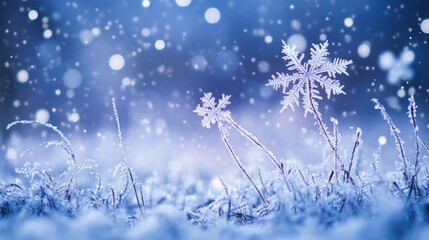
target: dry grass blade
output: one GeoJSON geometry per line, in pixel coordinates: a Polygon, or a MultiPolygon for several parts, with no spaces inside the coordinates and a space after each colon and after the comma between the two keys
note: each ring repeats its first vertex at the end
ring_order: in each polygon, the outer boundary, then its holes
{"type": "Polygon", "coordinates": [[[117,126],[118,133],[119,145],[118,145],[121,151],[122,157],[122,159],[125,165],[131,181],[133,188],[136,200],[140,211],[142,215],[143,218],[144,214],[143,206],[138,195],[136,184],[137,186],[137,184],[134,178],[134,175],[129,165],[128,159],[126,153],[124,145],[123,146],[122,134],[121,130],[119,117],[116,105],[115,98],[112,98],[112,105],[117,126]]]}

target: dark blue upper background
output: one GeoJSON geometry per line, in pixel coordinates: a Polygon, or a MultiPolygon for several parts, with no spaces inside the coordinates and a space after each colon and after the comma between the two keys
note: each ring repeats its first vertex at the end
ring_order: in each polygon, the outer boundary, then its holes
{"type": "MultiPolygon", "coordinates": [[[[331,56],[354,60],[349,77],[343,75],[338,77],[344,85],[347,96],[336,97],[323,104],[332,115],[350,117],[350,121],[365,122],[368,117],[374,115],[369,100],[373,97],[381,98],[393,112],[405,111],[408,96],[397,92],[402,86],[405,92],[414,91],[422,113],[428,106],[428,83],[427,72],[429,57],[428,34],[423,33],[420,25],[423,20],[429,17],[429,2],[424,0],[402,1],[376,1],[362,0],[320,1],[313,0],[299,1],[272,0],[266,1],[213,1],[193,0],[188,7],[179,7],[174,0],[151,0],[149,6],[144,7],[141,1],[106,0],[102,1],[79,0],[75,1],[5,1],[0,2],[0,128],[4,129],[7,123],[19,119],[34,119],[37,111],[43,109],[49,112],[49,121],[65,129],[94,132],[107,123],[111,126],[112,116],[110,102],[112,97],[117,97],[124,127],[133,120],[130,112],[162,116],[171,129],[187,127],[185,122],[200,121],[192,112],[203,92],[213,91],[216,96],[224,93],[233,95],[232,109],[249,106],[259,109],[280,110],[281,95],[264,86],[272,73],[285,71],[281,53],[281,41],[295,34],[305,37],[307,57],[311,43],[317,43],[329,39],[331,56]],[[414,73],[412,80],[391,84],[386,81],[388,73],[378,67],[379,55],[388,50],[398,57],[405,48],[411,50],[415,57],[410,66],[414,73]],[[221,15],[219,22],[210,25],[205,18],[205,11],[212,7],[218,9],[221,15]],[[116,54],[122,55],[126,63],[122,69],[115,71],[109,65],[109,58],[116,54]],[[81,79],[81,83],[71,90],[64,81],[65,75],[70,69],[77,70],[70,76],[81,79]],[[364,43],[370,46],[370,56],[363,58],[357,54],[357,48],[364,43]],[[17,81],[17,75],[22,69],[28,73],[28,80],[24,82],[17,81]],[[165,48],[157,50],[154,43],[159,40],[165,41],[165,48]],[[168,116],[181,116],[182,122],[170,121],[168,116]],[[28,16],[32,9],[39,14],[33,21],[28,16]],[[345,26],[345,18],[353,19],[352,26],[345,26]]],[[[427,124],[427,116],[422,114],[423,122],[427,124]]]]}

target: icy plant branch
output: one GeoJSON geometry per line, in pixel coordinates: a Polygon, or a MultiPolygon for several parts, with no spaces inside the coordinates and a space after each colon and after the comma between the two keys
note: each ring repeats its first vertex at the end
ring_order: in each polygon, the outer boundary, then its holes
{"type": "Polygon", "coordinates": [[[403,147],[404,142],[402,140],[399,135],[400,131],[395,125],[387,112],[384,107],[384,106],[379,103],[378,99],[373,98],[372,101],[375,105],[374,108],[380,110],[381,113],[383,117],[387,122],[389,126],[391,135],[393,136],[395,140],[396,148],[399,154],[399,158],[401,159],[403,169],[403,173],[405,181],[408,182],[409,178],[409,174],[408,169],[409,161],[406,157],[405,154],[404,145],[403,147]]]}
{"type": "Polygon", "coordinates": [[[53,131],[58,134],[58,135],[66,145],[64,146],[62,142],[61,145],[66,151],[69,155],[75,168],[76,163],[75,156],[70,142],[60,130],[55,126],[49,123],[44,123],[32,120],[21,120],[19,121],[15,121],[11,123],[8,124],[6,128],[8,130],[14,126],[19,124],[24,125],[28,125],[37,124],[45,127],[52,130],[53,131]]]}
{"type": "Polygon", "coordinates": [[[217,103],[214,97],[212,97],[212,93],[204,93],[204,95],[201,99],[203,105],[198,104],[194,112],[203,118],[201,123],[203,127],[210,128],[212,124],[217,124],[219,130],[223,141],[234,160],[243,173],[249,180],[257,192],[264,203],[266,202],[265,198],[248,173],[233,149],[228,139],[229,131],[232,127],[253,144],[264,151],[264,152],[276,166],[283,175],[284,173],[283,164],[277,160],[273,153],[264,146],[253,134],[246,130],[236,122],[234,120],[231,115],[230,111],[224,109],[230,104],[229,100],[231,96],[222,94],[222,96],[217,103]]]}
{"type": "MultiPolygon", "coordinates": [[[[141,190],[140,192],[141,200],[139,197],[137,190],[137,183],[134,178],[135,178],[133,173],[130,167],[126,153],[124,145],[123,146],[122,134],[121,130],[119,117],[117,109],[116,104],[115,98],[112,98],[112,106],[114,113],[115,118],[117,125],[119,143],[119,147],[121,151],[122,157],[123,160],[129,175],[133,188],[135,196],[141,215],[144,216],[144,210],[143,212],[144,204],[144,199],[141,190]]],[[[141,185],[140,180],[138,183],[141,185]]]]}
{"type": "Polygon", "coordinates": [[[218,123],[218,127],[224,131],[226,136],[227,136],[230,128],[233,127],[242,134],[245,138],[256,146],[264,151],[264,152],[271,160],[282,173],[283,171],[283,167],[281,163],[277,160],[273,153],[264,146],[253,134],[246,130],[236,122],[234,120],[231,115],[231,111],[224,110],[226,106],[230,104],[229,100],[231,96],[222,94],[222,98],[218,100],[217,105],[214,97],[212,97],[212,93],[204,93],[204,96],[201,98],[203,105],[201,106],[198,104],[194,112],[203,117],[202,121],[201,123],[203,127],[210,128],[212,124],[218,123]]]}
{"type": "Polygon", "coordinates": [[[419,133],[419,129],[417,125],[416,119],[417,111],[417,106],[414,99],[414,98],[413,94],[409,99],[408,114],[409,119],[411,123],[413,126],[413,128],[415,136],[416,143],[416,147],[415,166],[414,164],[416,174],[417,174],[419,167],[420,147],[420,143],[419,145],[420,140],[419,133]]]}
{"type": "Polygon", "coordinates": [[[226,106],[230,104],[229,100],[231,96],[222,94],[222,98],[218,100],[217,105],[214,97],[212,97],[212,93],[204,93],[204,95],[201,99],[203,105],[201,106],[198,104],[194,112],[203,117],[203,118],[201,123],[203,127],[210,128],[212,124],[218,123],[217,124],[221,137],[231,156],[235,162],[242,172],[251,183],[260,197],[265,204],[265,199],[259,189],[254,182],[250,176],[229,142],[228,138],[229,132],[229,119],[231,119],[231,114],[229,111],[225,110],[226,106]]]}

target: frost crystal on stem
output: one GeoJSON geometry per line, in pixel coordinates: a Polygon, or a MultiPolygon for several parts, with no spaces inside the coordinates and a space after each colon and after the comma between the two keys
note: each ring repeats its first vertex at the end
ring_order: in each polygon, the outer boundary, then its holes
{"type": "Polygon", "coordinates": [[[219,130],[221,131],[221,134],[225,134],[226,137],[230,128],[233,127],[244,137],[260,149],[262,149],[264,152],[271,160],[282,173],[284,173],[283,164],[277,160],[273,153],[269,150],[250,132],[245,129],[235,121],[231,116],[231,111],[221,110],[227,107],[226,106],[230,104],[229,100],[231,96],[222,94],[222,98],[218,101],[217,105],[213,96],[212,98],[212,93],[204,93],[204,95],[201,99],[203,103],[203,106],[198,105],[194,111],[194,112],[203,117],[202,124],[205,128],[210,128],[211,124],[218,123],[219,130]]]}
{"type": "Polygon", "coordinates": [[[212,93],[204,93],[204,95],[201,99],[203,104],[202,106],[198,104],[194,112],[203,117],[201,124],[203,127],[210,128],[212,124],[217,123],[221,136],[221,137],[231,156],[246,177],[251,183],[264,203],[267,203],[263,195],[250,176],[229,142],[228,136],[229,134],[229,129],[232,127],[242,134],[242,136],[259,148],[263,150],[266,155],[267,155],[280,171],[282,174],[284,172],[282,163],[278,161],[271,151],[270,151],[254,136],[233,120],[230,111],[224,109],[230,104],[229,100],[231,96],[222,94],[222,95],[217,104],[214,97],[212,97],[212,93]]]}
{"type": "Polygon", "coordinates": [[[277,73],[277,76],[273,75],[266,86],[271,86],[276,90],[281,87],[284,95],[284,99],[281,103],[283,106],[280,112],[290,107],[293,111],[295,105],[299,107],[299,100],[302,95],[302,103],[305,111],[305,115],[308,113],[318,113],[318,100],[322,98],[318,89],[318,85],[325,90],[328,100],[332,94],[346,94],[343,90],[344,86],[340,84],[339,80],[335,79],[336,74],[348,74],[346,70],[347,66],[353,63],[351,60],[346,60],[335,58],[332,63],[327,60],[327,56],[329,53],[327,49],[328,45],[328,41],[318,44],[313,44],[311,51],[311,57],[308,61],[303,63],[304,54],[299,54],[295,46],[289,46],[283,40],[283,48],[282,52],[284,55],[283,59],[287,62],[286,66],[289,71],[293,71],[291,74],[277,73]]]}
{"type": "Polygon", "coordinates": [[[144,201],[143,196],[141,193],[141,198],[139,198],[136,186],[138,185],[139,183],[141,188],[141,183],[136,176],[136,181],[135,181],[133,172],[130,167],[127,156],[125,151],[125,147],[123,143],[122,133],[120,124],[119,115],[117,110],[115,98],[112,98],[112,106],[114,113],[115,119],[117,126],[119,145],[118,145],[121,151],[122,157],[129,175],[133,188],[134,192],[140,212],[143,217],[144,215],[144,210],[143,212],[144,205],[144,201]]]}
{"type": "Polygon", "coordinates": [[[379,103],[378,99],[373,98],[372,101],[375,105],[374,108],[380,111],[384,119],[385,119],[389,126],[391,135],[394,137],[395,141],[396,148],[399,154],[399,158],[401,159],[402,163],[404,179],[408,182],[409,178],[409,173],[408,169],[409,161],[406,157],[405,152],[404,144],[403,140],[399,137],[400,129],[396,127],[391,118],[385,109],[384,106],[379,103]]]}
{"type": "Polygon", "coordinates": [[[202,106],[198,105],[194,111],[196,113],[203,118],[201,123],[203,127],[210,128],[212,124],[219,123],[217,124],[222,124],[225,120],[231,116],[231,111],[223,110],[226,106],[230,104],[229,100],[231,96],[222,94],[222,98],[218,100],[218,102],[216,105],[215,99],[210,91],[209,93],[204,93],[204,95],[201,99],[203,104],[202,106]]]}
{"type": "Polygon", "coordinates": [[[282,52],[284,55],[283,59],[287,62],[286,66],[288,70],[293,72],[291,74],[277,73],[277,76],[273,75],[266,86],[271,86],[276,90],[280,88],[285,96],[281,103],[283,106],[281,112],[290,107],[293,111],[295,106],[299,106],[301,95],[304,112],[304,117],[309,113],[313,113],[316,122],[319,126],[320,131],[330,145],[331,150],[335,153],[336,149],[332,139],[329,135],[326,125],[323,123],[321,115],[318,109],[318,100],[323,99],[319,91],[318,86],[325,90],[328,100],[331,95],[345,94],[343,87],[336,78],[336,74],[344,74],[348,75],[347,71],[347,66],[353,63],[351,60],[346,60],[335,58],[332,63],[327,60],[328,50],[328,41],[318,44],[313,44],[311,51],[311,57],[308,61],[303,63],[304,54],[299,54],[295,46],[289,46],[283,40],[283,48],[282,52]]]}

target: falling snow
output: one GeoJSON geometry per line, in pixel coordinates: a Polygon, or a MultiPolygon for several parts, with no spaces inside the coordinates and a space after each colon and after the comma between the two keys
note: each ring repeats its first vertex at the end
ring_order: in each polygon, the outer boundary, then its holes
{"type": "Polygon", "coordinates": [[[344,232],[352,239],[427,239],[427,187],[429,127],[429,2],[420,0],[376,1],[365,0],[323,1],[211,1],[181,0],[95,1],[5,1],[0,3],[0,161],[0,224],[2,237],[9,239],[122,239],[344,239],[344,232]],[[328,64],[339,64],[338,59],[351,60],[344,71],[322,74],[314,71],[328,64]],[[287,98],[295,86],[306,83],[298,79],[312,79],[309,86],[300,89],[292,100],[287,98]],[[266,84],[271,75],[277,78],[282,94],[266,84]],[[298,52],[294,65],[289,63],[293,52],[281,53],[286,46],[298,52]],[[329,42],[329,56],[320,50],[325,42],[329,42]],[[140,200],[146,200],[143,214],[137,205],[140,200]],[[304,111],[287,111],[298,104],[304,111]],[[112,108],[112,98],[116,99],[116,117],[112,108]],[[370,99],[378,99],[375,106],[382,114],[377,113],[370,99]],[[118,140],[118,124],[122,140],[118,140]],[[245,171],[236,168],[239,162],[245,171]]]}

